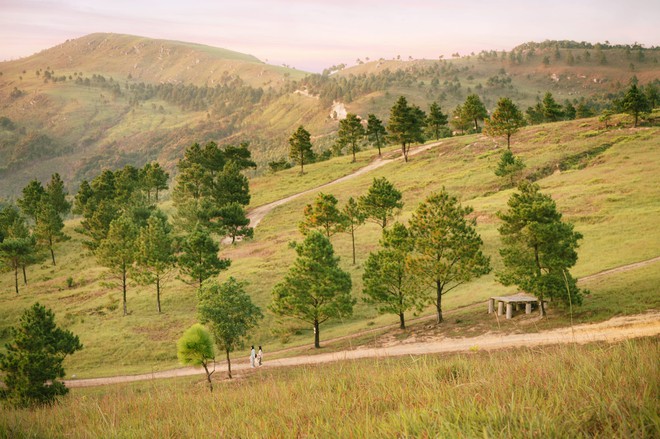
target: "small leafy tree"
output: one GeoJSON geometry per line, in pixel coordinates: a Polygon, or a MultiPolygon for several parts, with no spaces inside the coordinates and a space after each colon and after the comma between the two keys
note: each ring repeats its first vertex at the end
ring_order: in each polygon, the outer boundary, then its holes
{"type": "Polygon", "coordinates": [[[358,204],[353,197],[350,197],[347,202],[342,211],[345,223],[345,231],[351,234],[352,250],[352,262],[354,266],[356,262],[355,235],[355,230],[365,222],[365,217],[364,212],[360,209],[358,204]]]}
{"type": "Polygon", "coordinates": [[[345,219],[342,213],[338,208],[338,200],[331,194],[327,194],[319,193],[315,199],[313,204],[308,204],[304,210],[304,220],[299,223],[299,229],[302,234],[306,234],[311,230],[318,229],[322,230],[326,237],[330,238],[333,234],[344,231],[345,225],[345,219]]]}
{"type": "Polygon", "coordinates": [[[385,143],[385,139],[387,135],[386,129],[383,125],[381,120],[377,118],[375,114],[369,114],[367,122],[366,134],[368,139],[371,144],[377,147],[379,156],[380,157],[382,156],[381,152],[381,148],[385,143]]]}
{"type": "Polygon", "coordinates": [[[599,117],[599,121],[604,123],[604,128],[607,129],[609,128],[609,123],[611,120],[614,113],[615,112],[610,109],[604,109],[599,117]]]}
{"type": "Polygon", "coordinates": [[[161,313],[161,284],[166,277],[174,268],[176,263],[176,259],[174,255],[173,242],[171,235],[171,229],[164,214],[158,211],[150,216],[145,227],[141,228],[137,239],[136,252],[136,279],[142,284],[155,284],[156,288],[156,299],[158,313],[161,313]]]}
{"type": "Polygon", "coordinates": [[[99,264],[109,268],[109,276],[119,281],[122,289],[123,316],[127,316],[127,292],[129,271],[134,263],[136,255],[136,243],[138,236],[138,229],[130,217],[124,215],[112,221],[106,238],[101,241],[95,253],[99,264]]]}
{"type": "Polygon", "coordinates": [[[292,135],[289,140],[290,148],[290,157],[295,163],[300,165],[300,174],[304,174],[304,164],[310,162],[313,156],[311,137],[310,133],[301,125],[292,135]]]}
{"type": "Polygon", "coordinates": [[[316,230],[308,233],[302,244],[293,244],[294,248],[298,256],[283,280],[274,287],[272,294],[272,301],[269,308],[275,315],[292,317],[312,325],[314,329],[314,342],[315,348],[320,348],[320,330],[319,325],[332,318],[351,316],[355,299],[350,296],[352,285],[350,275],[338,267],[339,258],[334,255],[334,251],[329,239],[316,230]]]}
{"type": "Polygon", "coordinates": [[[499,163],[495,171],[495,175],[504,178],[509,178],[509,182],[511,186],[515,186],[515,181],[525,167],[525,165],[521,158],[514,155],[510,149],[508,149],[503,152],[499,163]]]}
{"type": "Polygon", "coordinates": [[[197,225],[187,236],[185,236],[181,245],[181,252],[178,258],[178,263],[181,273],[187,276],[201,288],[203,281],[211,277],[217,275],[220,271],[229,267],[230,263],[230,259],[221,259],[218,257],[219,247],[217,243],[213,240],[208,231],[201,226],[197,225]]]}
{"type": "Polygon", "coordinates": [[[405,320],[404,313],[413,309],[421,310],[425,302],[419,280],[411,270],[408,264],[408,260],[412,253],[414,247],[409,232],[403,224],[396,222],[390,230],[384,230],[381,242],[382,249],[377,252],[370,254],[365,264],[365,269],[363,275],[365,302],[377,305],[378,313],[391,313],[399,316],[400,328],[405,330],[405,320]]]}
{"type": "Polygon", "coordinates": [[[525,125],[525,121],[524,116],[515,104],[508,98],[504,97],[499,99],[497,106],[490,118],[486,120],[485,124],[486,128],[486,133],[492,136],[496,136],[505,135],[507,139],[507,148],[510,149],[510,139],[512,135],[519,131],[519,129],[525,125]]]}
{"type": "Polygon", "coordinates": [[[213,342],[210,334],[201,324],[197,323],[188,328],[177,342],[177,357],[182,365],[201,366],[204,368],[210,391],[213,392],[213,385],[211,377],[215,370],[215,355],[213,342]],[[208,370],[212,361],[214,365],[213,370],[208,370]]]}
{"type": "Polygon", "coordinates": [[[440,138],[443,131],[446,127],[448,123],[448,116],[441,111],[441,107],[434,101],[430,106],[428,115],[426,121],[426,125],[428,130],[432,133],[433,137],[437,140],[440,138]]]}
{"type": "Polygon", "coordinates": [[[365,135],[365,130],[361,123],[361,119],[356,115],[352,113],[348,113],[345,119],[342,119],[339,123],[339,127],[337,135],[338,137],[337,141],[340,146],[350,145],[353,158],[351,162],[356,162],[356,153],[359,149],[359,144],[365,135]]]}
{"type": "Polygon", "coordinates": [[[244,337],[251,328],[255,327],[263,315],[259,307],[253,304],[249,296],[244,289],[245,285],[230,276],[223,284],[219,285],[213,280],[206,280],[198,292],[198,311],[201,322],[209,325],[217,346],[225,352],[228,365],[228,377],[232,379],[230,353],[240,346],[244,337]]]}
{"type": "Polygon", "coordinates": [[[538,185],[523,180],[518,187],[519,193],[514,193],[508,201],[508,210],[497,214],[503,222],[499,229],[503,245],[500,251],[504,264],[504,269],[496,275],[503,285],[516,285],[524,291],[535,295],[541,303],[541,316],[545,315],[543,300],[547,297],[562,299],[565,303],[581,303],[582,295],[568,269],[576,263],[578,242],[582,237],[580,233],[573,231],[573,224],[562,221],[562,215],[558,211],[555,203],[550,196],[542,194],[538,185]]]}
{"type": "Polygon", "coordinates": [[[78,337],[69,331],[57,327],[53,312],[36,302],[32,307],[25,310],[20,319],[19,326],[11,330],[13,340],[6,344],[6,353],[0,353],[0,368],[5,374],[3,380],[6,387],[0,394],[16,406],[24,407],[35,405],[52,404],[58,396],[65,395],[68,391],[65,385],[57,379],[66,376],[62,365],[65,357],[83,348],[78,337]]]}
{"type": "Polygon", "coordinates": [[[472,208],[460,206],[457,198],[448,194],[444,189],[440,192],[430,195],[415,211],[409,223],[409,229],[415,245],[415,253],[410,260],[413,270],[435,290],[437,315],[437,323],[443,322],[441,300],[443,296],[460,285],[490,272],[489,258],[482,254],[483,243],[475,228],[476,220],[467,218],[472,212],[472,208]]]}
{"type": "Polygon", "coordinates": [[[471,94],[467,96],[467,97],[462,107],[463,119],[474,121],[474,126],[475,132],[479,131],[478,121],[483,120],[488,117],[488,113],[483,103],[477,94],[471,94]]]}
{"type": "Polygon", "coordinates": [[[404,207],[401,201],[402,195],[385,177],[381,178],[375,178],[366,195],[359,197],[358,204],[367,219],[376,223],[384,229],[387,225],[388,221],[393,218],[395,211],[404,207]]]}

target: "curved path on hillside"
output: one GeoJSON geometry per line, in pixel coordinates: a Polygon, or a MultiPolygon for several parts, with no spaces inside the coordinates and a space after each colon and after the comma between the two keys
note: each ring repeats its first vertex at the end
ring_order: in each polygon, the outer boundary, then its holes
{"type": "MultiPolygon", "coordinates": [[[[256,228],[263,218],[274,209],[279,206],[283,205],[301,196],[313,193],[332,185],[350,180],[379,168],[393,162],[402,160],[403,156],[399,156],[391,158],[378,158],[374,160],[366,166],[354,172],[322,185],[291,195],[287,197],[255,208],[250,211],[247,216],[250,220],[250,226],[256,228]]],[[[435,142],[430,144],[422,145],[410,149],[408,156],[412,156],[428,150],[435,146],[439,145],[443,142],[435,142]]]]}
{"type": "MultiPolygon", "coordinates": [[[[656,336],[660,335],[660,311],[652,311],[644,314],[614,318],[604,322],[593,324],[584,324],[535,333],[507,334],[494,334],[490,333],[468,338],[451,338],[443,337],[430,341],[421,341],[399,342],[385,347],[373,348],[359,347],[355,349],[314,355],[307,355],[271,360],[266,357],[264,363],[265,368],[294,366],[325,363],[364,358],[382,358],[396,356],[459,352],[479,350],[492,350],[516,347],[533,347],[556,344],[585,343],[601,341],[612,342],[637,337],[656,336]]],[[[67,387],[86,387],[167,378],[179,377],[203,374],[203,369],[188,367],[145,374],[76,380],[65,380],[67,387]]],[[[232,371],[237,375],[248,372],[252,369],[245,361],[236,361],[232,363],[232,371]]],[[[224,378],[226,374],[226,362],[216,363],[216,377],[224,378]]]]}

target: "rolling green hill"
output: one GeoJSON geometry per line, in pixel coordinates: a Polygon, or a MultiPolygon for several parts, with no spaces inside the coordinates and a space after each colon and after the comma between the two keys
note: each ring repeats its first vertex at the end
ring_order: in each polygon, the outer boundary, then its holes
{"type": "Polygon", "coordinates": [[[364,116],[373,112],[386,121],[392,104],[400,94],[425,109],[435,100],[448,113],[470,93],[478,93],[490,110],[500,96],[509,96],[523,109],[533,104],[548,90],[560,101],[585,102],[598,111],[625,88],[633,74],[644,84],[659,79],[658,49],[563,42],[528,43],[506,52],[484,52],[446,60],[378,60],[318,75],[266,64],[252,56],[202,45],[117,34],[92,34],[57,46],[20,60],[0,63],[0,117],[8,118],[15,128],[0,127],[0,197],[15,197],[30,178],[45,180],[56,170],[74,190],[81,180],[93,177],[99,170],[131,164],[138,166],[155,159],[172,172],[184,149],[192,143],[213,140],[220,143],[251,142],[253,155],[263,171],[267,162],[287,156],[288,136],[302,123],[312,133],[316,150],[329,149],[337,128],[336,109],[343,109],[364,116]]]}
{"type": "MultiPolygon", "coordinates": [[[[628,128],[619,115],[614,128],[604,129],[596,118],[527,127],[515,136],[511,148],[527,162],[527,173],[536,173],[543,192],[551,194],[566,217],[584,235],[574,273],[578,278],[614,267],[656,257],[660,242],[656,219],[660,213],[658,127],[628,128]]],[[[176,367],[175,341],[195,319],[195,289],[171,277],[165,284],[162,301],[163,315],[156,312],[155,293],[151,288],[130,285],[128,295],[129,316],[121,317],[121,292],[104,283],[104,270],[82,246],[82,237],[73,230],[80,219],[67,220],[66,230],[73,239],[57,245],[58,265],[53,267],[46,261],[28,268],[28,284],[18,296],[13,292],[13,274],[0,273],[0,341],[5,341],[22,310],[36,301],[53,308],[60,323],[80,336],[85,348],[68,361],[67,373],[83,377],[162,369],[176,367]]],[[[500,266],[497,211],[504,209],[512,189],[500,190],[501,181],[493,173],[503,145],[502,140],[476,134],[445,139],[440,145],[413,157],[408,164],[396,161],[365,175],[324,189],[342,202],[365,193],[373,178],[385,176],[403,192],[404,208],[397,220],[404,221],[427,195],[444,187],[474,208],[479,230],[496,271],[500,266]]],[[[263,310],[269,304],[272,287],[283,277],[295,255],[288,245],[291,240],[302,240],[296,225],[302,218],[303,207],[313,199],[313,193],[276,208],[257,228],[253,240],[221,248],[221,256],[233,259],[230,269],[220,274],[220,280],[231,275],[248,282],[247,291],[263,310]]],[[[659,308],[657,287],[660,277],[657,267],[649,267],[583,283],[591,292],[582,308],[576,310],[575,321],[601,320],[620,313],[632,313],[659,308]]],[[[254,207],[334,179],[370,162],[376,154],[373,150],[360,152],[355,165],[345,156],[306,167],[307,174],[298,177],[294,169],[251,179],[254,207]]],[[[372,223],[360,228],[357,236],[358,264],[350,265],[350,237],[344,233],[331,238],[342,265],[352,275],[354,296],[361,299],[361,279],[364,261],[377,244],[381,230],[372,223]]],[[[282,329],[268,311],[265,320],[250,336],[250,343],[265,345],[269,351],[311,342],[311,329],[289,323],[282,329]]],[[[397,322],[394,315],[377,316],[373,308],[359,301],[352,318],[329,322],[321,327],[322,343],[329,338],[397,322]]],[[[445,311],[485,300],[489,296],[514,291],[498,284],[492,273],[453,291],[443,300],[445,311]]],[[[475,313],[447,323],[452,331],[470,331],[475,313]]],[[[526,330],[534,330],[566,321],[563,312],[554,307],[550,318],[526,330]]],[[[514,322],[501,322],[504,330],[523,330],[514,322]]]]}

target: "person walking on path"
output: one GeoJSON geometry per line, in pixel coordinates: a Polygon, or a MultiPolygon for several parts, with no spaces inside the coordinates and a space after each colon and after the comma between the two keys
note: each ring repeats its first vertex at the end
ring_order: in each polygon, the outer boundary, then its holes
{"type": "Polygon", "coordinates": [[[253,369],[255,366],[255,357],[256,357],[254,345],[251,346],[250,359],[250,365],[253,369]]]}
{"type": "Polygon", "coordinates": [[[262,366],[262,362],[263,354],[262,348],[260,345],[258,350],[257,357],[257,362],[258,366],[262,366]]]}

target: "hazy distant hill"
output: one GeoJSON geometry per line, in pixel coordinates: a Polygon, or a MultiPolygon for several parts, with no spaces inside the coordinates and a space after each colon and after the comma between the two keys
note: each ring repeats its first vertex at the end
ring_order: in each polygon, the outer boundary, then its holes
{"type": "Polygon", "coordinates": [[[156,159],[171,170],[187,145],[212,140],[222,143],[250,140],[253,153],[262,170],[267,162],[287,156],[287,139],[300,123],[311,131],[317,150],[330,148],[337,125],[337,115],[347,110],[363,116],[374,112],[386,122],[392,104],[400,94],[424,109],[433,101],[440,103],[444,112],[449,112],[470,93],[478,93],[490,110],[500,96],[509,96],[524,109],[550,90],[561,104],[566,98],[575,102],[586,99],[596,107],[624,89],[633,74],[642,84],[659,78],[658,50],[636,47],[587,46],[569,42],[523,45],[509,52],[488,52],[445,60],[377,60],[316,75],[264,63],[253,56],[202,45],[115,34],[94,34],[67,42],[23,59],[0,64],[0,161],[0,197],[16,195],[31,178],[47,180],[52,172],[60,172],[73,191],[82,179],[94,177],[104,167],[116,168],[128,164],[140,165],[156,159]]]}

